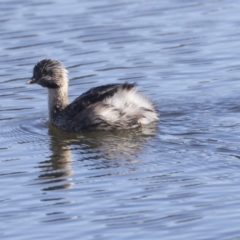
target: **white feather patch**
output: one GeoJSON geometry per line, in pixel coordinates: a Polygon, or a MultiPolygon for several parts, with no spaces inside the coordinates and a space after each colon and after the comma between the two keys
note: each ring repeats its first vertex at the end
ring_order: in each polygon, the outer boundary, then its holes
{"type": "Polygon", "coordinates": [[[137,117],[139,118],[138,123],[141,124],[147,124],[157,120],[158,118],[157,114],[151,101],[144,96],[135,89],[127,90],[123,89],[125,90],[119,89],[113,96],[108,98],[104,100],[104,103],[108,105],[110,107],[103,109],[101,109],[101,115],[105,118],[111,121],[116,121],[123,120],[128,116],[137,117]]]}

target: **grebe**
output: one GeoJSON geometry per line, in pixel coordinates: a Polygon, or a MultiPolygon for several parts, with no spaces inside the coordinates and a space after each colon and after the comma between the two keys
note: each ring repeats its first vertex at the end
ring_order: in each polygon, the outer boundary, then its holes
{"type": "Polygon", "coordinates": [[[33,77],[26,82],[30,84],[36,83],[44,87],[48,88],[48,96],[49,122],[56,127],[65,131],[72,132],[80,132],[86,130],[103,130],[128,129],[151,123],[158,120],[158,114],[154,105],[149,99],[136,90],[135,84],[126,83],[122,84],[109,84],[92,88],[78,97],[73,102],[69,104],[68,99],[68,72],[61,62],[51,59],[45,59],[38,62],[33,69],[33,77]]]}

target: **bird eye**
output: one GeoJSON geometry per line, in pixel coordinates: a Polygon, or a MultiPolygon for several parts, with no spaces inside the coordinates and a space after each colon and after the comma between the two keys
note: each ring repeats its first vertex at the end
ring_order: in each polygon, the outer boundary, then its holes
{"type": "Polygon", "coordinates": [[[43,77],[44,76],[47,74],[46,70],[43,70],[42,73],[43,77]]]}

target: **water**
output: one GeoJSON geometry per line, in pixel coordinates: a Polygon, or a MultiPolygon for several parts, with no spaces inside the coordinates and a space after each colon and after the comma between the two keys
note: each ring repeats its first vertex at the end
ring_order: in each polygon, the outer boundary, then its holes
{"type": "Polygon", "coordinates": [[[133,0],[71,1],[21,1],[9,0],[0,2],[0,64],[0,181],[1,185],[0,206],[0,239],[7,239],[190,239],[240,239],[240,212],[239,207],[240,195],[239,184],[240,150],[239,55],[240,6],[238,0],[184,1],[133,0]],[[75,134],[65,133],[47,126],[47,91],[39,86],[24,84],[31,75],[34,64],[42,58],[54,58],[62,61],[69,71],[70,79],[70,100],[76,98],[81,92],[98,85],[115,82],[137,82],[138,88],[154,101],[161,114],[161,120],[157,126],[150,126],[140,130],[75,134]]]}

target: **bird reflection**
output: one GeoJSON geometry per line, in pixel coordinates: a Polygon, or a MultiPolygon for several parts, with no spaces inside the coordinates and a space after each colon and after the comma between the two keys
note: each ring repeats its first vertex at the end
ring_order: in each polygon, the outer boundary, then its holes
{"type": "Polygon", "coordinates": [[[50,126],[48,133],[50,137],[50,141],[49,148],[51,152],[49,159],[42,162],[39,165],[41,172],[39,179],[41,179],[41,183],[46,184],[46,188],[43,189],[43,191],[69,188],[74,184],[71,175],[74,173],[72,165],[72,161],[77,161],[88,162],[87,166],[93,169],[110,168],[114,168],[125,165],[135,164],[138,160],[137,155],[142,149],[143,145],[147,140],[155,135],[157,129],[156,124],[142,128],[129,130],[120,130],[112,132],[108,131],[104,132],[97,131],[78,134],[74,133],[67,133],[50,126]]]}

